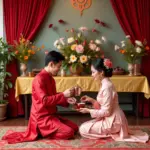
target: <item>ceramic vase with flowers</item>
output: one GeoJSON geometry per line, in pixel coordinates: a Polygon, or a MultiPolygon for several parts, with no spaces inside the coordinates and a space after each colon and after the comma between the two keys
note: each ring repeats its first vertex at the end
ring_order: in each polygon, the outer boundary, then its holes
{"type": "Polygon", "coordinates": [[[147,55],[150,50],[149,46],[147,44],[146,40],[145,40],[142,42],[138,40],[136,40],[135,39],[134,44],[131,40],[129,35],[127,35],[125,40],[123,41],[121,41],[121,47],[117,45],[115,45],[115,51],[117,51],[121,53],[124,57],[127,62],[128,62],[128,66],[129,76],[136,75],[140,75],[140,65],[136,63],[137,61],[138,60],[142,58],[142,56],[143,56],[147,55]]]}
{"type": "Polygon", "coordinates": [[[29,60],[29,59],[33,58],[36,53],[37,52],[41,50],[41,49],[45,47],[42,44],[41,48],[39,48],[33,45],[32,42],[31,42],[23,37],[22,33],[21,35],[18,42],[16,41],[14,41],[14,47],[15,55],[16,59],[20,62],[20,69],[22,73],[21,76],[27,76],[27,64],[29,60]]]}
{"type": "MultiPolygon", "coordinates": [[[[99,33],[98,32],[95,28],[89,29],[86,27],[80,27],[78,30],[73,28],[69,29],[66,29],[67,36],[63,37],[60,37],[60,34],[57,33],[59,37],[54,43],[54,47],[55,47],[64,55],[65,59],[63,62],[63,67],[65,71],[69,70],[72,76],[77,76],[82,74],[83,73],[87,75],[90,69],[90,64],[91,60],[96,58],[99,57],[104,57],[104,54],[102,50],[101,49],[101,45],[106,42],[106,38],[103,36],[99,38],[94,39],[90,39],[91,35],[91,33],[95,34],[99,33]]],[[[56,31],[54,26],[53,28],[53,24],[51,24],[50,23],[49,28],[51,28],[55,31],[56,31]]],[[[101,25],[100,23],[102,23],[97,19],[95,19],[95,23],[101,25]]],[[[62,23],[62,19],[61,22],[59,21],[57,22],[61,23],[62,23]]]]}
{"type": "Polygon", "coordinates": [[[22,73],[21,76],[23,76],[23,77],[27,76],[27,64],[25,63],[20,63],[20,69],[22,73]]]}

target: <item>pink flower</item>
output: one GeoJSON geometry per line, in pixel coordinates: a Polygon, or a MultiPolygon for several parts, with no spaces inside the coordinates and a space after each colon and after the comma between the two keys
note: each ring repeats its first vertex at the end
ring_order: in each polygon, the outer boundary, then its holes
{"type": "Polygon", "coordinates": [[[97,46],[96,51],[100,51],[100,48],[98,47],[97,46]]]}
{"type": "Polygon", "coordinates": [[[91,39],[90,43],[94,43],[93,39],[92,41],[91,39]]]}
{"type": "Polygon", "coordinates": [[[92,50],[96,50],[96,46],[97,48],[96,44],[94,44],[90,43],[89,46],[90,49],[92,50]]]}
{"type": "Polygon", "coordinates": [[[107,69],[112,68],[112,62],[108,59],[104,59],[104,65],[107,69]]]}
{"type": "Polygon", "coordinates": [[[49,52],[47,49],[45,52],[45,54],[46,56],[49,52]]]}
{"type": "Polygon", "coordinates": [[[96,32],[98,31],[94,28],[93,27],[92,32],[96,32]]]}
{"type": "Polygon", "coordinates": [[[88,28],[86,27],[80,27],[79,30],[83,32],[86,31],[88,31],[88,28]]]}
{"type": "Polygon", "coordinates": [[[49,28],[52,28],[53,26],[53,24],[49,24],[49,28]]]}
{"type": "Polygon", "coordinates": [[[69,31],[73,33],[74,32],[74,28],[73,28],[69,31]]]}
{"type": "Polygon", "coordinates": [[[77,45],[76,48],[76,52],[79,53],[83,53],[84,51],[84,47],[80,44],[81,45],[77,45]]]}

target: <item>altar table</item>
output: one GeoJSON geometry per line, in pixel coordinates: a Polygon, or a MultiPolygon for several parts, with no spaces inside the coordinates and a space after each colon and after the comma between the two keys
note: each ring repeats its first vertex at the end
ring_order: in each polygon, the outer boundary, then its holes
{"type": "MultiPolygon", "coordinates": [[[[110,78],[113,83],[114,84],[117,91],[118,92],[123,92],[140,93],[144,93],[144,95],[148,100],[150,97],[150,90],[147,78],[144,76],[137,76],[119,75],[121,76],[118,75],[114,76],[113,76],[110,78]]],[[[90,76],[69,76],[63,77],[57,76],[53,78],[55,78],[56,84],[57,92],[62,92],[69,88],[74,87],[72,86],[78,85],[86,92],[98,92],[100,87],[100,83],[98,82],[93,81],[93,78],[90,76]]],[[[24,95],[25,99],[25,115],[27,115],[27,106],[26,106],[28,102],[26,94],[32,94],[32,82],[34,78],[35,77],[17,77],[15,85],[15,97],[18,102],[19,100],[19,95],[24,95]]],[[[25,118],[27,118],[26,116],[25,118]]]]}

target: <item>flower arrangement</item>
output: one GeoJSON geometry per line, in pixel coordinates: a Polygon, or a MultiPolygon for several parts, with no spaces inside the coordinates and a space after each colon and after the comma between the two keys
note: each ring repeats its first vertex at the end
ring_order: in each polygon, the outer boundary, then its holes
{"type": "Polygon", "coordinates": [[[136,41],[133,43],[132,42],[129,35],[127,35],[125,40],[123,41],[121,41],[121,47],[120,47],[117,45],[115,45],[115,51],[117,51],[121,53],[123,55],[124,55],[125,60],[129,63],[133,64],[143,56],[148,54],[147,53],[150,51],[150,47],[147,44],[146,40],[145,40],[142,42],[138,40],[134,40],[136,41]]]}
{"type": "Polygon", "coordinates": [[[15,43],[14,46],[15,56],[17,60],[21,63],[23,63],[27,64],[28,60],[32,58],[35,54],[35,53],[39,51],[43,48],[44,48],[44,45],[41,46],[41,48],[39,48],[33,45],[31,41],[30,43],[30,41],[25,39],[23,36],[24,35],[21,35],[18,42],[16,41],[13,42],[15,43]]]}
{"type": "MultiPolygon", "coordinates": [[[[70,67],[74,70],[78,70],[79,67],[85,69],[84,71],[89,68],[89,65],[92,59],[99,57],[104,57],[103,51],[101,49],[101,44],[103,44],[106,40],[106,38],[102,36],[101,39],[92,39],[88,38],[90,37],[89,33],[97,33],[97,30],[94,28],[93,27],[90,31],[87,27],[81,27],[77,30],[73,29],[75,28],[67,29],[66,32],[68,34],[64,39],[64,37],[57,39],[54,43],[54,47],[55,47],[62,52],[62,53],[65,57],[65,61],[63,63],[63,68],[66,70],[70,68],[70,67]]],[[[103,25],[105,24],[101,22],[97,19],[95,19],[95,23],[103,25]]],[[[53,25],[51,24],[50,23],[49,28],[52,28],[53,25]]],[[[60,19],[58,22],[60,23],[60,19]]],[[[63,21],[61,20],[61,22],[65,22],[63,21]]]]}

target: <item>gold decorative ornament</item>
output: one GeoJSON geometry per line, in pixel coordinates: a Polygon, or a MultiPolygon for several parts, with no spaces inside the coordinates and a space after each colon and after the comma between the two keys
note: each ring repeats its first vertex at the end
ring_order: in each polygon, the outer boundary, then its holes
{"type": "Polygon", "coordinates": [[[83,13],[83,10],[89,8],[91,5],[92,4],[92,0],[71,0],[71,3],[74,8],[79,10],[80,12],[81,17],[83,13]]]}

